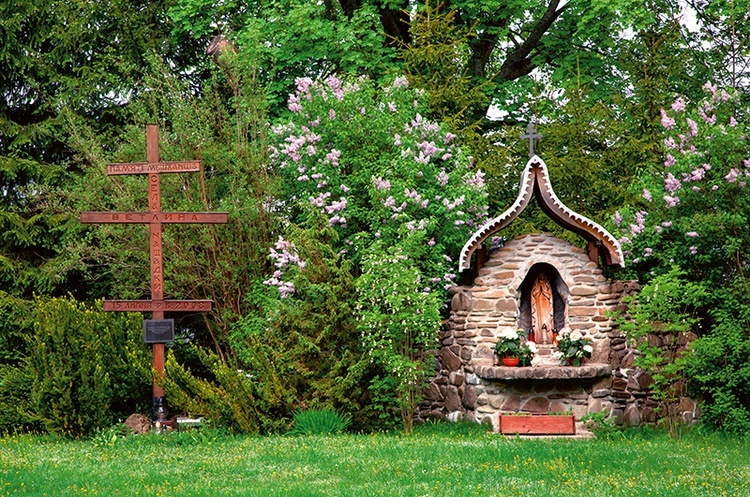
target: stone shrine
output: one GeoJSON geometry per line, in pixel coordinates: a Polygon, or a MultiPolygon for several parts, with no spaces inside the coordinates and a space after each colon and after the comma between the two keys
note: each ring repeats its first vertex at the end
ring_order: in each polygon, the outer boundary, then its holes
{"type": "MultiPolygon", "coordinates": [[[[444,324],[440,334],[441,346],[437,354],[438,374],[431,384],[419,414],[421,418],[435,417],[491,422],[497,431],[499,413],[527,412],[531,413],[572,412],[577,420],[588,413],[605,411],[619,424],[635,425],[655,421],[656,402],[648,396],[651,377],[633,368],[634,350],[628,348],[624,337],[615,327],[610,311],[623,309],[622,298],[639,290],[635,282],[611,281],[604,276],[599,262],[615,268],[623,266],[623,255],[618,241],[600,225],[568,209],[554,194],[545,162],[533,153],[532,145],[529,160],[522,174],[518,197],[510,208],[478,229],[466,243],[460,255],[459,269],[475,275],[472,285],[453,287],[450,317],[444,324]],[[588,243],[585,250],[551,234],[529,234],[515,238],[489,254],[485,242],[513,221],[525,208],[534,197],[543,211],[559,225],[582,236],[588,243]],[[508,367],[499,365],[493,351],[500,333],[507,328],[524,330],[537,344],[541,361],[538,366],[508,367]],[[560,359],[554,355],[555,330],[579,331],[593,345],[593,355],[580,366],[560,365],[560,359]]],[[[691,401],[686,403],[684,419],[698,417],[697,406],[691,401]]]]}

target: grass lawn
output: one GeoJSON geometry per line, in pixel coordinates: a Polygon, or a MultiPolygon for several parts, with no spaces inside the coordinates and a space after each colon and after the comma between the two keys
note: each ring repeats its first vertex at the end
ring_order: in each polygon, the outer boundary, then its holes
{"type": "Polygon", "coordinates": [[[425,427],[408,437],[394,434],[284,437],[221,436],[211,431],[180,433],[163,436],[117,437],[108,432],[85,442],[26,436],[0,437],[0,495],[67,496],[80,495],[213,496],[233,495],[252,496],[358,496],[381,495],[404,496],[693,496],[750,496],[750,441],[718,435],[701,435],[693,432],[676,441],[659,432],[636,432],[588,441],[507,439],[480,429],[461,425],[425,427]]]}

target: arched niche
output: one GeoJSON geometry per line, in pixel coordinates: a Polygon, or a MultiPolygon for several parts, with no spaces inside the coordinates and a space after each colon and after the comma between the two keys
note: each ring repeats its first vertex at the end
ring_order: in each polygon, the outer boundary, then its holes
{"type": "Polygon", "coordinates": [[[519,328],[524,329],[528,333],[532,326],[532,300],[531,295],[534,284],[540,274],[543,274],[549,282],[551,287],[553,304],[554,328],[561,330],[565,327],[567,319],[568,301],[570,295],[569,288],[555,267],[546,263],[537,263],[532,266],[518,289],[520,293],[520,299],[519,328]]]}

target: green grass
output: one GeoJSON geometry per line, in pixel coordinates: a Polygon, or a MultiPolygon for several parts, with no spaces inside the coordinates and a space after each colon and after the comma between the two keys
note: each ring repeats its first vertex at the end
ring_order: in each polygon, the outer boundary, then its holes
{"type": "Polygon", "coordinates": [[[701,435],[692,432],[677,442],[660,433],[634,432],[622,437],[588,441],[507,439],[494,434],[461,426],[454,427],[428,427],[408,437],[394,434],[319,436],[232,437],[208,431],[157,436],[117,437],[112,430],[91,440],[77,441],[27,436],[0,437],[0,495],[66,496],[73,495],[221,496],[225,495],[322,496],[358,496],[381,495],[404,496],[687,496],[750,495],[750,441],[713,434],[701,435]]]}

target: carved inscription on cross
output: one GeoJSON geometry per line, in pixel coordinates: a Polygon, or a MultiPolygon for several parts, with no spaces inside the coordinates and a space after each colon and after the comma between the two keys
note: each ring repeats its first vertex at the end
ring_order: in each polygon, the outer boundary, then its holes
{"type": "MultiPolygon", "coordinates": [[[[210,224],[228,223],[228,213],[186,212],[162,212],[161,207],[160,174],[167,173],[195,172],[200,171],[201,161],[160,162],[159,158],[158,143],[158,127],[154,125],[147,125],[147,163],[132,163],[108,164],[107,175],[140,174],[148,174],[148,212],[81,212],[80,219],[82,223],[98,223],[117,224],[128,223],[148,224],[150,232],[150,252],[151,300],[108,300],[104,302],[104,310],[118,312],[151,312],[154,320],[164,319],[164,312],[193,312],[210,311],[212,307],[212,300],[164,300],[162,244],[162,225],[195,223],[210,224]]],[[[154,343],[152,347],[154,368],[161,377],[164,372],[164,343],[154,343]]],[[[163,405],[165,391],[154,382],[153,386],[154,408],[156,413],[157,404],[163,405]]]]}
{"type": "Polygon", "coordinates": [[[536,132],[533,122],[530,122],[528,126],[527,132],[521,135],[521,138],[524,140],[529,139],[529,158],[535,157],[534,146],[534,139],[540,139],[544,136],[540,133],[536,132]]]}

